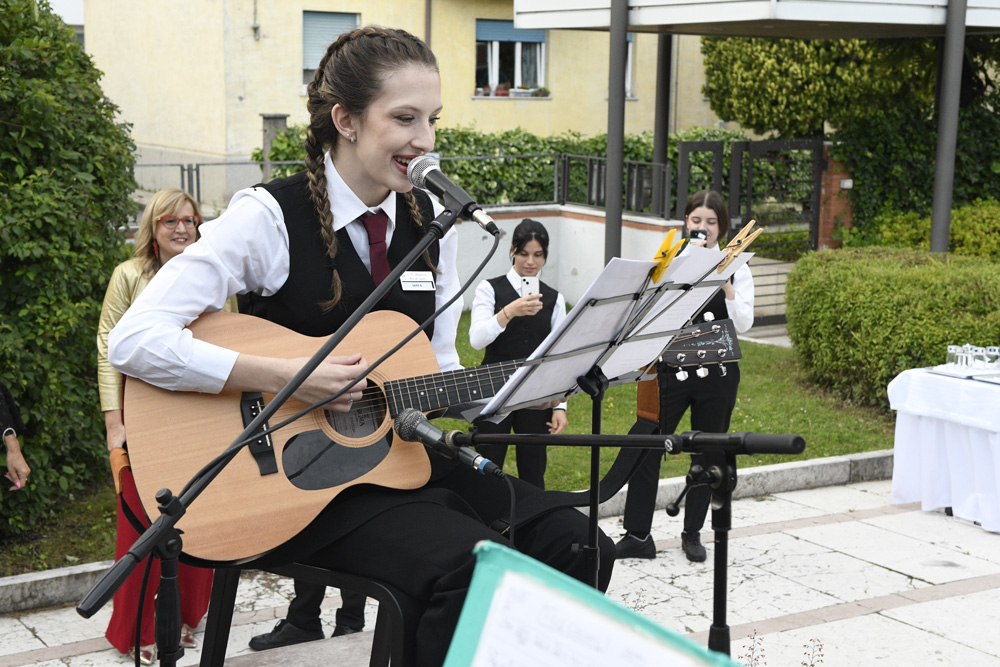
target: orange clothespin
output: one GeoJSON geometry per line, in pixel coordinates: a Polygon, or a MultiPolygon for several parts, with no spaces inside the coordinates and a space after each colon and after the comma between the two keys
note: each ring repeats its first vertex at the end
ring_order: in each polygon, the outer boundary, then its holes
{"type": "Polygon", "coordinates": [[[755,220],[750,220],[746,226],[740,231],[726,247],[723,251],[728,255],[718,266],[718,273],[722,273],[732,262],[735,258],[749,246],[763,230],[759,229],[750,233],[755,224],[755,220]]]}
{"type": "Polygon", "coordinates": [[[683,240],[673,243],[677,230],[672,228],[666,236],[665,239],[654,256],[653,261],[657,261],[658,265],[653,268],[651,272],[651,278],[654,283],[658,283],[671,262],[677,254],[683,244],[683,240]]]}

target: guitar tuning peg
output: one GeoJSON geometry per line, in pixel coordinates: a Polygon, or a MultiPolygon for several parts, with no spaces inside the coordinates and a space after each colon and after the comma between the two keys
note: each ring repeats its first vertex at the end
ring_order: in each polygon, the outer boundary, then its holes
{"type": "Polygon", "coordinates": [[[726,366],[724,364],[720,364],[719,367],[720,371],[720,375],[723,377],[727,376],[728,371],[727,370],[726,366]]]}
{"type": "Polygon", "coordinates": [[[727,355],[727,351],[725,348],[721,348],[716,352],[717,356],[721,359],[724,359],[727,355]]]}
{"type": "Polygon", "coordinates": [[[680,382],[684,382],[688,378],[688,374],[686,370],[681,369],[675,374],[676,379],[680,382]]]}
{"type": "Polygon", "coordinates": [[[714,313],[710,312],[704,312],[702,317],[704,322],[711,322],[715,320],[715,318],[714,313]]]}
{"type": "Polygon", "coordinates": [[[679,364],[684,362],[686,358],[686,354],[682,352],[676,354],[676,360],[679,364]]]}
{"type": "Polygon", "coordinates": [[[696,370],[696,375],[700,378],[704,378],[708,376],[709,370],[703,366],[699,366],[696,370]]]}

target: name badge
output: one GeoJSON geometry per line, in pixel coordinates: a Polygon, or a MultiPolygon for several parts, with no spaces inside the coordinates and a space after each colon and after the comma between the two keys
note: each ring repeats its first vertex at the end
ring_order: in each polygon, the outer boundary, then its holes
{"type": "Polygon", "coordinates": [[[407,271],[402,274],[400,280],[401,288],[405,291],[435,291],[435,286],[432,271],[407,271]]]}

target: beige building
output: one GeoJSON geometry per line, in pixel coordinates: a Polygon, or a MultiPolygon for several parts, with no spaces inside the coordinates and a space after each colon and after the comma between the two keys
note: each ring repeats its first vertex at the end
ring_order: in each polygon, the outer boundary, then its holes
{"type": "MultiPolygon", "coordinates": [[[[287,114],[289,124],[306,122],[304,81],[309,80],[326,47],[340,33],[357,25],[376,24],[403,28],[429,41],[439,60],[443,86],[442,126],[471,126],[487,132],[519,127],[543,136],[573,130],[589,136],[607,131],[608,32],[567,30],[515,30],[512,0],[286,0],[267,2],[263,0],[85,0],[86,48],[105,75],[100,85],[121,110],[139,150],[139,165],[202,163],[199,175],[203,201],[223,203],[233,191],[259,180],[259,169],[223,164],[244,161],[262,142],[262,114],[287,114]]],[[[701,59],[697,38],[685,37],[674,59],[671,129],[718,123],[701,94],[701,59]]],[[[638,33],[630,36],[626,133],[653,130],[657,36],[638,33]]],[[[179,168],[138,167],[137,178],[147,189],[177,184],[179,168]]]]}

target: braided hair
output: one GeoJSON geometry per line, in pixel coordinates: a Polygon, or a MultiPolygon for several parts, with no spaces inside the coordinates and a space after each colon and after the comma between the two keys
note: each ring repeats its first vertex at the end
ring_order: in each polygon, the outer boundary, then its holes
{"type": "MultiPolygon", "coordinates": [[[[331,111],[338,104],[352,115],[362,119],[372,103],[382,93],[382,83],[388,73],[406,66],[417,64],[438,71],[437,61],[427,44],[404,30],[368,25],[343,34],[328,47],[307,89],[307,107],[310,117],[305,139],[306,163],[310,195],[320,221],[322,236],[331,259],[337,255],[337,241],[327,187],[324,154],[327,150],[334,150],[341,137],[333,121],[331,111]]],[[[338,271],[334,270],[331,288],[331,298],[322,304],[325,311],[334,307],[341,298],[342,286],[338,271]]],[[[411,190],[404,195],[412,220],[418,228],[422,227],[422,219],[416,198],[411,190]]],[[[429,253],[425,252],[424,259],[433,268],[429,253]]]]}

